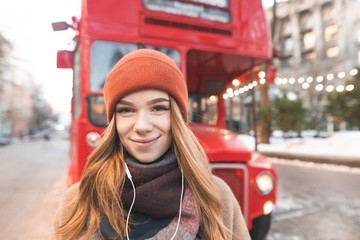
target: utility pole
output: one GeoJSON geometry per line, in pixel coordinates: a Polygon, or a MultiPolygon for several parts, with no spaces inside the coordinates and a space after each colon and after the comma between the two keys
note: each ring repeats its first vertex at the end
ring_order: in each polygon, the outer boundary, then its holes
{"type": "MultiPolygon", "coordinates": [[[[260,137],[260,141],[258,142],[268,144],[270,143],[271,129],[271,106],[269,96],[268,94],[269,84],[267,80],[264,84],[259,84],[260,100],[260,116],[259,123],[260,137]]],[[[271,37],[273,45],[274,46],[275,46],[274,39],[277,20],[276,10],[277,2],[278,1],[274,0],[274,4],[272,8],[272,14],[271,33],[271,37]]],[[[267,70],[269,66],[273,65],[273,59],[270,60],[265,63],[265,70],[267,70]]]]}
{"type": "MultiPolygon", "coordinates": [[[[257,126],[256,109],[256,105],[255,92],[255,88],[253,88],[251,89],[252,99],[252,117],[254,129],[254,134],[255,147],[254,149],[256,153],[257,151],[257,147],[258,143],[257,138],[257,126]]],[[[254,71],[252,68],[250,73],[251,77],[251,82],[253,82],[255,78],[254,75],[254,71]]]]}

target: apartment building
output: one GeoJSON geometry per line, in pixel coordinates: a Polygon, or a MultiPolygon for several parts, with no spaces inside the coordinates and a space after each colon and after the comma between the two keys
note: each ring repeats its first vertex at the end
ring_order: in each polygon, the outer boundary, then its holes
{"type": "MultiPolygon", "coordinates": [[[[273,32],[274,48],[282,53],[281,57],[276,59],[275,63],[278,69],[276,82],[278,87],[287,89],[303,99],[306,107],[310,108],[317,119],[328,122],[332,119],[324,119],[323,107],[326,102],[326,94],[333,91],[352,91],[351,86],[346,86],[346,80],[350,78],[358,72],[355,68],[359,66],[360,60],[360,1],[356,0],[291,0],[278,3],[276,9],[276,18],[275,31],[273,32]]],[[[273,8],[266,9],[266,14],[271,25],[273,18],[273,8]]]]}

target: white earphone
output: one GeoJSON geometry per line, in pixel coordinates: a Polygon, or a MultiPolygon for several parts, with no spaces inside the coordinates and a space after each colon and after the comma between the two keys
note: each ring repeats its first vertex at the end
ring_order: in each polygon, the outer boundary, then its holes
{"type": "Polygon", "coordinates": [[[132,180],[132,177],[130,172],[126,163],[125,162],[126,174],[132,185],[133,189],[133,200],[128,213],[126,223],[126,235],[128,240],[129,240],[128,229],[128,225],[129,221],[130,213],[134,204],[136,196],[136,192],[134,184],[132,180]]]}
{"type": "MultiPolygon", "coordinates": [[[[130,240],[128,232],[128,227],[130,214],[132,209],[135,202],[136,196],[136,191],[132,178],[131,174],[126,163],[125,162],[126,173],[127,177],[130,181],[132,185],[134,194],[133,195],[133,200],[129,209],[126,222],[126,232],[127,240],[130,240]]],[[[182,182],[182,186],[180,199],[179,210],[179,216],[177,226],[175,231],[174,234],[170,240],[173,240],[175,237],[179,228],[182,210],[182,201],[184,193],[184,177],[182,172],[181,170],[182,182]]]]}

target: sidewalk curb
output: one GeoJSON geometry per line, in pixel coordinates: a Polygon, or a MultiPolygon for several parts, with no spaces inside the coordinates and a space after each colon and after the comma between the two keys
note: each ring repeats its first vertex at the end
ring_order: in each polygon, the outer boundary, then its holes
{"type": "Polygon", "coordinates": [[[351,157],[329,156],[320,156],[308,155],[291,153],[281,152],[275,152],[259,151],[260,154],[262,154],[267,157],[271,157],[285,159],[297,160],[309,162],[322,163],[340,165],[342,165],[350,167],[355,167],[360,168],[360,157],[351,157]]]}

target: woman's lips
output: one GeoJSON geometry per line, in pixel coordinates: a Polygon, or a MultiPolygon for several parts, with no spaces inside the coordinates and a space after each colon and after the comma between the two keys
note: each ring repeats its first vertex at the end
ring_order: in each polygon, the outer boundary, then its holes
{"type": "Polygon", "coordinates": [[[154,137],[156,138],[139,139],[132,139],[132,142],[139,148],[148,148],[152,146],[156,142],[159,137],[154,137]]]}

